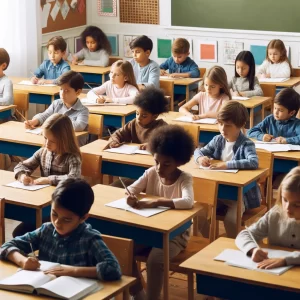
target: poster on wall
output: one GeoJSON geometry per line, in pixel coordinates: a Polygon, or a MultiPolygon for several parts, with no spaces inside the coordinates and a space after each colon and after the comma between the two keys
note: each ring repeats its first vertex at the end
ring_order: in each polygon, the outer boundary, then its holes
{"type": "Polygon", "coordinates": [[[124,57],[128,58],[132,58],[132,54],[131,50],[129,46],[130,42],[138,36],[128,35],[124,35],[123,40],[124,56],[124,57]]]}
{"type": "Polygon", "coordinates": [[[101,16],[116,17],[117,15],[117,0],[98,0],[97,7],[98,15],[101,16]]]}
{"type": "Polygon", "coordinates": [[[162,39],[158,38],[157,41],[157,57],[160,58],[170,58],[168,57],[172,56],[171,48],[172,46],[172,40],[170,39],[162,39]]]}
{"type": "Polygon", "coordinates": [[[212,62],[216,62],[218,61],[217,52],[217,41],[200,40],[196,40],[195,42],[194,40],[194,59],[201,61],[212,62]]]}
{"type": "Polygon", "coordinates": [[[261,45],[250,45],[250,50],[252,53],[254,57],[255,63],[257,65],[261,65],[265,59],[266,57],[266,52],[267,46],[261,45]]]}
{"type": "Polygon", "coordinates": [[[114,56],[118,56],[119,54],[119,50],[118,35],[114,34],[107,34],[107,37],[110,43],[112,51],[111,55],[114,56]]]}
{"type": "Polygon", "coordinates": [[[242,51],[244,50],[244,44],[243,42],[231,41],[224,41],[223,46],[223,63],[225,64],[229,64],[234,65],[235,63],[236,56],[242,51]]]}

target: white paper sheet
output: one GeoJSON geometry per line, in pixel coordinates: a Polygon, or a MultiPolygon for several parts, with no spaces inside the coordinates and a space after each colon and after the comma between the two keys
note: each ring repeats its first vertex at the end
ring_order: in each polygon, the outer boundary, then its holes
{"type": "Polygon", "coordinates": [[[232,100],[238,100],[243,101],[251,99],[248,97],[236,96],[232,96],[232,100]]]}
{"type": "Polygon", "coordinates": [[[52,84],[35,84],[28,80],[29,81],[24,80],[18,83],[19,84],[24,85],[37,86],[52,87],[56,86],[58,85],[52,84]]]}
{"type": "Polygon", "coordinates": [[[214,172],[219,172],[232,173],[236,173],[240,170],[237,169],[233,169],[221,170],[213,170],[208,167],[199,166],[200,169],[206,170],[214,172]]]}
{"type": "Polygon", "coordinates": [[[271,83],[275,82],[273,83],[280,82],[284,82],[290,79],[291,78],[260,78],[259,81],[260,82],[264,83],[263,82],[271,83]]]}
{"type": "Polygon", "coordinates": [[[61,8],[60,8],[63,19],[65,20],[70,10],[70,7],[67,1],[68,0],[65,0],[61,6],[61,8]]]}
{"type": "Polygon", "coordinates": [[[298,145],[285,144],[271,143],[264,143],[266,144],[260,143],[255,143],[255,147],[258,149],[263,149],[270,152],[279,152],[296,151],[300,151],[300,146],[298,145]]]}
{"type": "Polygon", "coordinates": [[[46,3],[43,7],[42,14],[42,28],[46,28],[47,26],[48,19],[50,10],[51,9],[51,5],[50,3],[46,3]]]}
{"type": "Polygon", "coordinates": [[[41,185],[30,185],[26,186],[22,183],[18,181],[14,181],[14,182],[7,184],[4,185],[6,186],[16,188],[22,189],[25,190],[34,191],[45,188],[46,187],[50,186],[49,184],[41,185]]]}
{"type": "Polygon", "coordinates": [[[30,133],[38,135],[41,135],[43,131],[44,130],[40,127],[33,129],[28,129],[24,132],[29,133],[30,133]]]}
{"type": "Polygon", "coordinates": [[[173,120],[177,121],[190,123],[203,124],[215,124],[217,123],[217,119],[211,118],[205,118],[197,120],[192,120],[192,118],[187,116],[182,116],[173,120]]]}
{"type": "Polygon", "coordinates": [[[56,5],[54,5],[52,10],[50,14],[53,20],[54,21],[55,21],[58,14],[60,10],[60,4],[57,0],[55,4],[56,5]]]}

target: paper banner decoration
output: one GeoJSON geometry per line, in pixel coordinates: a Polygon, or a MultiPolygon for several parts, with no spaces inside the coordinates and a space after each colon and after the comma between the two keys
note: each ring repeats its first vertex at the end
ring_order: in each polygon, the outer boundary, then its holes
{"type": "Polygon", "coordinates": [[[114,56],[118,56],[119,54],[118,37],[118,35],[108,34],[107,37],[110,43],[112,50],[112,54],[110,55],[114,56]]]}
{"type": "Polygon", "coordinates": [[[251,45],[250,47],[250,51],[251,51],[254,57],[255,63],[257,65],[261,65],[265,59],[266,57],[266,52],[267,46],[259,45],[251,45]]]}
{"type": "Polygon", "coordinates": [[[172,40],[170,39],[157,39],[157,52],[158,58],[168,58],[172,55],[171,50],[172,44],[172,40]]]}
{"type": "Polygon", "coordinates": [[[223,63],[226,64],[230,64],[234,65],[235,63],[236,56],[244,49],[244,44],[243,42],[229,41],[224,41],[223,48],[223,63]]]}
{"type": "Polygon", "coordinates": [[[123,40],[124,57],[128,58],[132,58],[132,54],[131,50],[129,46],[130,42],[138,36],[124,35],[123,40]]]}
{"type": "Polygon", "coordinates": [[[98,0],[97,7],[98,15],[101,16],[105,16],[116,17],[117,15],[117,0],[98,0]]]}
{"type": "Polygon", "coordinates": [[[217,41],[209,41],[198,40],[194,41],[194,59],[202,61],[213,62],[217,62],[217,41]]]}

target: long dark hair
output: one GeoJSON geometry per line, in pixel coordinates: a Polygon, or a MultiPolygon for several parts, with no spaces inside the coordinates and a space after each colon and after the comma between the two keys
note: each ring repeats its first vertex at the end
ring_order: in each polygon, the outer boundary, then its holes
{"type": "Polygon", "coordinates": [[[249,51],[241,51],[237,56],[235,62],[235,77],[240,77],[236,70],[236,65],[237,61],[241,61],[245,63],[249,66],[249,71],[247,75],[247,78],[249,82],[249,88],[250,90],[254,90],[255,69],[255,63],[254,58],[251,52],[249,51]]]}

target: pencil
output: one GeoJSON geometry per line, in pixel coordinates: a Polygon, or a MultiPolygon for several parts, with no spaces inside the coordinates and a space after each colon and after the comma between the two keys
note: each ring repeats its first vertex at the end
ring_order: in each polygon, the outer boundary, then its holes
{"type": "Polygon", "coordinates": [[[15,111],[21,116],[24,121],[28,121],[22,113],[16,108],[15,107],[15,111]]]}
{"type": "Polygon", "coordinates": [[[29,242],[33,256],[35,257],[33,258],[37,258],[34,251],[33,250],[32,244],[33,243],[29,242]]]}
{"type": "Polygon", "coordinates": [[[247,226],[245,226],[245,228],[249,234],[251,238],[256,245],[258,249],[262,249],[260,247],[254,238],[251,232],[247,226]]]}
{"type": "Polygon", "coordinates": [[[125,184],[121,178],[120,176],[119,179],[123,186],[126,190],[129,195],[132,196],[133,196],[130,192],[125,184]]]}
{"type": "Polygon", "coordinates": [[[96,93],[90,85],[86,82],[85,83],[90,89],[97,97],[98,99],[99,97],[98,93],[97,95],[96,93]]]}

